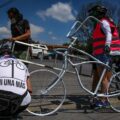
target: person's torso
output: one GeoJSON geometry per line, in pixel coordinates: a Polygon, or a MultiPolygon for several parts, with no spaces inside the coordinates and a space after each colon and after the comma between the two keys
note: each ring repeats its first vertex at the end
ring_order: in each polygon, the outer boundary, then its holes
{"type": "MultiPolygon", "coordinates": [[[[97,24],[93,32],[93,54],[95,55],[104,54],[104,49],[106,41],[106,36],[102,29],[101,24],[102,23],[97,23],[97,24]]],[[[120,42],[119,36],[116,26],[115,27],[114,23],[111,22],[107,19],[104,18],[99,21],[106,20],[108,22],[110,27],[112,36],[112,40],[110,48],[112,50],[120,49],[120,45],[119,47],[117,47],[120,42]]]]}
{"type": "Polygon", "coordinates": [[[0,59],[0,90],[9,91],[20,95],[24,94],[27,89],[27,85],[26,82],[28,74],[28,72],[25,65],[21,62],[15,59],[11,58],[6,58],[8,59],[0,59]]]}
{"type": "MultiPolygon", "coordinates": [[[[29,24],[27,20],[22,20],[18,22],[11,25],[11,28],[12,36],[15,37],[22,35],[26,32],[27,29],[31,29],[29,28],[29,24]]],[[[20,51],[27,50],[28,47],[24,45],[15,43],[14,48],[15,51],[20,51]]],[[[30,39],[29,37],[28,39],[27,39],[21,42],[23,42],[28,43],[30,39]]]]}

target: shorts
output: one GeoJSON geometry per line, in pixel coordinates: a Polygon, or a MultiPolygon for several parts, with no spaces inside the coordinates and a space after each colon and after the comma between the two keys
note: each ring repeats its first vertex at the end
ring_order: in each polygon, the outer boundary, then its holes
{"type": "Polygon", "coordinates": [[[99,55],[93,56],[96,58],[101,61],[101,62],[106,63],[111,61],[111,58],[108,56],[104,54],[99,55]]]}
{"type": "Polygon", "coordinates": [[[31,101],[31,97],[29,92],[25,92],[25,94],[23,96],[19,95],[16,94],[11,92],[7,91],[0,90],[0,116],[7,116],[16,115],[20,113],[26,109],[29,105],[31,101]]]}
{"type": "MultiPolygon", "coordinates": [[[[108,64],[111,68],[112,66],[112,61],[111,57],[104,54],[100,54],[102,55],[98,55],[94,57],[96,58],[105,64],[108,62],[108,64]]],[[[95,67],[99,68],[101,66],[98,65],[95,67]]]]}

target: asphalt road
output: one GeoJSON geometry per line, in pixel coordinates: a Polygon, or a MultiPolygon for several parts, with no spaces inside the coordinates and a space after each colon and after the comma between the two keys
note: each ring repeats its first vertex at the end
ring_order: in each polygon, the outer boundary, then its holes
{"type": "MultiPolygon", "coordinates": [[[[23,120],[110,120],[119,120],[120,118],[120,113],[117,113],[110,109],[101,109],[95,110],[90,108],[89,99],[90,98],[88,94],[80,87],[79,86],[78,82],[76,79],[75,75],[71,73],[66,73],[63,79],[65,83],[67,91],[67,97],[65,102],[63,105],[55,114],[43,117],[37,116],[31,114],[26,111],[25,111],[22,113],[21,114],[23,120]]],[[[36,59],[32,60],[35,62],[44,64],[54,66],[54,67],[61,68],[62,64],[62,61],[46,60],[42,62],[39,61],[41,60],[36,59]]],[[[92,89],[91,88],[92,79],[91,76],[85,76],[87,77],[83,79],[83,83],[88,89],[92,89]]],[[[32,84],[34,90],[39,89],[39,85],[41,84],[36,84],[35,80],[32,84]]],[[[41,68],[36,66],[30,65],[29,68],[30,71],[32,71],[36,69],[37,69],[41,68]]],[[[85,73],[91,74],[90,69],[91,71],[90,65],[85,71],[85,73]]],[[[69,66],[69,70],[71,71],[72,70],[71,66],[69,66]]],[[[38,75],[35,75],[36,79],[38,79],[38,75]]],[[[45,76],[49,77],[46,73],[45,76]]]]}

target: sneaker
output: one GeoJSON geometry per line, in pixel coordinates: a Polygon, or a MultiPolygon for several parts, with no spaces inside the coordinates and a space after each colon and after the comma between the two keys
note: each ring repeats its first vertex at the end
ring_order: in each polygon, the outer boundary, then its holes
{"type": "Polygon", "coordinates": [[[103,102],[103,107],[109,108],[110,107],[110,103],[108,101],[104,101],[106,102],[103,102]]]}
{"type": "Polygon", "coordinates": [[[95,107],[104,108],[109,108],[110,107],[110,103],[108,101],[102,102],[103,101],[98,101],[95,103],[95,107]]]}

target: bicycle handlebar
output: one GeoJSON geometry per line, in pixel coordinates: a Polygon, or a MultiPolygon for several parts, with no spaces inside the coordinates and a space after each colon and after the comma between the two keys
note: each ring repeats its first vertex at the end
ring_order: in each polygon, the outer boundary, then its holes
{"type": "MultiPolygon", "coordinates": [[[[21,44],[26,46],[38,48],[44,50],[48,50],[48,48],[34,45],[34,44],[27,43],[19,41],[13,41],[16,43],[21,44]]],[[[2,39],[4,40],[0,40],[0,44],[4,44],[8,42],[12,42],[12,40],[6,39],[2,39]]]]}
{"type": "Polygon", "coordinates": [[[70,31],[67,33],[67,35],[66,34],[67,38],[70,38],[75,35],[82,26],[84,26],[86,28],[88,27],[84,25],[86,21],[88,21],[89,19],[93,19],[96,20],[96,21],[101,23],[101,21],[95,17],[93,16],[89,16],[82,23],[81,21],[75,21],[71,28],[70,31]],[[78,26],[77,29],[75,30],[76,31],[71,34],[71,31],[75,28],[76,25],[77,25],[77,23],[80,23],[80,25],[78,26]],[[70,34],[71,34],[71,35],[70,34]]]}
{"type": "Polygon", "coordinates": [[[75,21],[70,30],[67,34],[66,36],[68,36],[66,37],[72,40],[73,40],[68,47],[68,48],[72,47],[72,45],[76,42],[77,38],[76,36],[75,38],[75,35],[82,26],[86,27],[86,28],[88,27],[84,25],[86,21],[90,20],[88,19],[92,19],[96,20],[96,21],[101,23],[101,21],[93,16],[88,16],[83,22],[77,21],[75,21]],[[71,34],[72,31],[79,22],[81,24],[76,28],[78,29],[74,29],[76,30],[71,34]]]}
{"type": "Polygon", "coordinates": [[[38,46],[32,44],[26,43],[19,41],[15,41],[15,43],[16,43],[28,46],[38,48],[45,50],[48,50],[48,48],[46,48],[38,46]]]}

